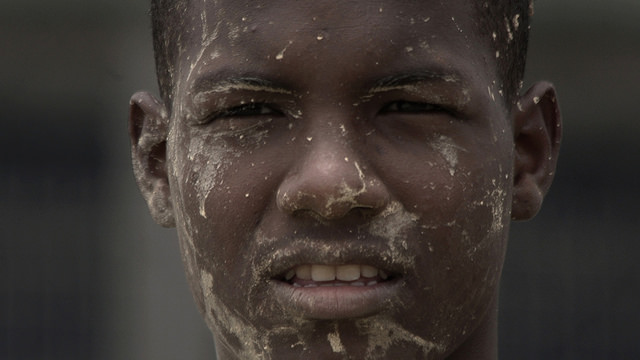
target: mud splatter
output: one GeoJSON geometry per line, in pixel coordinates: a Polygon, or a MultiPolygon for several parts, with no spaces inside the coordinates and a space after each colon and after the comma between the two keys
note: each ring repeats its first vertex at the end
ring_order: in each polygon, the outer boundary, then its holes
{"type": "Polygon", "coordinates": [[[234,355],[240,359],[269,359],[270,357],[264,355],[269,353],[270,349],[268,345],[261,347],[258,345],[261,338],[261,334],[255,327],[251,326],[249,321],[231,311],[227,306],[214,295],[213,286],[214,277],[203,269],[201,272],[201,287],[204,298],[205,310],[205,319],[210,329],[216,329],[216,332],[222,335],[216,338],[224,348],[229,351],[236,350],[234,355]],[[241,347],[235,346],[239,343],[241,347]]]}
{"type": "Polygon", "coordinates": [[[365,176],[358,163],[354,161],[354,165],[358,173],[358,176],[361,182],[361,187],[358,189],[353,189],[343,180],[338,191],[338,195],[329,197],[325,204],[325,208],[330,216],[331,208],[336,204],[349,204],[353,208],[361,206],[358,201],[358,196],[367,191],[367,184],[365,180],[365,176]]]}
{"type": "Polygon", "coordinates": [[[430,341],[412,333],[395,322],[392,318],[384,317],[372,317],[358,320],[356,325],[360,332],[368,336],[368,346],[364,358],[371,359],[380,359],[385,357],[391,346],[402,344],[409,344],[415,346],[422,351],[424,358],[429,358],[434,352],[439,353],[444,352],[444,346],[430,341]]]}
{"type": "Polygon", "coordinates": [[[419,219],[418,215],[408,212],[398,201],[393,201],[388,205],[386,209],[370,222],[367,229],[370,234],[387,239],[387,243],[391,251],[391,256],[394,261],[404,264],[408,268],[414,268],[415,257],[407,253],[408,247],[406,234],[411,228],[415,226],[419,219]]]}
{"type": "Polygon", "coordinates": [[[288,43],[275,57],[276,60],[282,60],[284,57],[285,52],[286,52],[289,47],[289,46],[294,42],[290,41],[288,43]]]}
{"type": "Polygon", "coordinates": [[[344,347],[340,338],[339,330],[337,324],[334,327],[334,332],[330,333],[327,334],[327,339],[329,342],[333,352],[336,353],[346,354],[346,351],[344,347]]]}
{"type": "Polygon", "coordinates": [[[455,144],[453,140],[449,137],[442,135],[430,144],[435,151],[439,152],[442,157],[447,163],[449,167],[448,170],[450,175],[453,176],[455,175],[458,162],[458,151],[462,151],[466,152],[467,150],[455,144]]]}

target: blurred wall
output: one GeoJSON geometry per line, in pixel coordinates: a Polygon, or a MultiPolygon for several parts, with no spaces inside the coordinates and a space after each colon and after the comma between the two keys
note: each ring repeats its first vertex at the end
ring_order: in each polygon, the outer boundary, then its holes
{"type": "MultiPolygon", "coordinates": [[[[126,128],[128,97],[138,89],[156,90],[146,1],[102,0],[82,1],[0,0],[0,359],[201,359],[213,357],[211,338],[193,303],[184,280],[174,232],[153,225],[131,175],[126,128]]],[[[502,287],[500,323],[500,350],[502,359],[529,359],[640,358],[640,266],[635,258],[640,249],[639,147],[635,138],[640,134],[635,86],[640,82],[640,7],[638,0],[585,1],[571,0],[538,0],[533,28],[527,83],[540,78],[553,80],[558,88],[565,121],[565,136],[557,179],[541,213],[531,222],[514,224],[502,287]]]]}

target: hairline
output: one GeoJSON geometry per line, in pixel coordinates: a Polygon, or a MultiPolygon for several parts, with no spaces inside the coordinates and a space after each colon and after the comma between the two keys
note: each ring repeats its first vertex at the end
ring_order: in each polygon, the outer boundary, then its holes
{"type": "MultiPolygon", "coordinates": [[[[486,43],[496,55],[495,62],[496,69],[500,83],[498,86],[503,94],[504,103],[508,108],[516,102],[522,86],[527,56],[530,18],[533,12],[533,0],[498,0],[500,3],[478,2],[474,1],[475,16],[480,38],[484,38],[486,43]]],[[[171,112],[173,92],[173,79],[178,52],[176,44],[179,40],[186,23],[176,19],[187,19],[185,15],[191,0],[151,0],[151,11],[154,51],[157,78],[160,94],[167,108],[171,112]]]]}

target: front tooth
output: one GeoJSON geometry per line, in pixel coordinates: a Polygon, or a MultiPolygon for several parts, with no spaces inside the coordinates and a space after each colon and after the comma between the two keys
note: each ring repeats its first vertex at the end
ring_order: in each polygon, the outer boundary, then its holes
{"type": "Polygon", "coordinates": [[[331,281],[335,280],[336,272],[335,266],[327,265],[311,265],[311,277],[313,281],[331,281]]]}
{"type": "Polygon", "coordinates": [[[356,280],[360,278],[360,265],[341,265],[336,267],[336,279],[343,281],[352,281],[356,280]]]}
{"type": "Polygon", "coordinates": [[[377,276],[378,276],[378,269],[372,266],[366,265],[362,265],[361,268],[362,276],[366,278],[373,278],[377,276]]]}
{"type": "Polygon", "coordinates": [[[302,280],[310,280],[312,279],[311,272],[311,265],[301,265],[296,268],[296,277],[302,280]]]}

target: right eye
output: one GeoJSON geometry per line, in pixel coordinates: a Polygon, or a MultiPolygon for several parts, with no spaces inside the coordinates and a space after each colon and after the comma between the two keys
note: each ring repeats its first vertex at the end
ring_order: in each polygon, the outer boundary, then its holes
{"type": "Polygon", "coordinates": [[[213,115],[211,119],[223,118],[242,117],[271,116],[275,116],[280,115],[283,113],[264,103],[250,103],[234,107],[229,108],[222,111],[213,115]]]}
{"type": "Polygon", "coordinates": [[[258,129],[269,123],[276,118],[283,116],[283,112],[276,107],[268,103],[256,102],[252,102],[236,106],[233,106],[214,112],[203,118],[199,125],[204,126],[217,133],[230,135],[240,133],[254,129],[258,129]]]}
{"type": "Polygon", "coordinates": [[[426,113],[439,112],[444,110],[440,106],[428,103],[407,101],[395,101],[388,104],[382,109],[381,113],[394,113],[417,114],[422,114],[426,113]]]}

